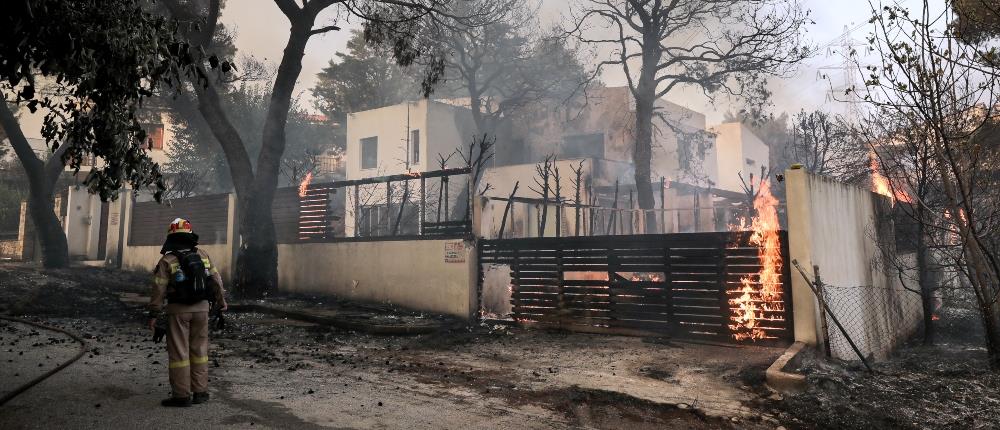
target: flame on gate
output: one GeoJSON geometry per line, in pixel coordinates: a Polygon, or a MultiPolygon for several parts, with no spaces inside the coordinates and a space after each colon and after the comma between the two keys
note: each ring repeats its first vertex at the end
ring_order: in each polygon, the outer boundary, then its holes
{"type": "Polygon", "coordinates": [[[779,234],[780,225],[776,207],[779,201],[771,194],[769,183],[763,179],[760,183],[760,190],[753,203],[755,215],[751,219],[749,227],[743,219],[738,229],[751,231],[749,243],[757,248],[761,269],[756,273],[748,274],[740,279],[740,287],[729,291],[731,315],[729,327],[736,340],[756,340],[776,337],[768,334],[762,323],[768,321],[784,321],[784,307],[781,280],[782,265],[781,246],[779,234]]]}
{"type": "Polygon", "coordinates": [[[304,198],[307,193],[309,184],[310,184],[313,178],[312,172],[308,172],[305,177],[299,185],[298,189],[299,197],[304,198]]]}

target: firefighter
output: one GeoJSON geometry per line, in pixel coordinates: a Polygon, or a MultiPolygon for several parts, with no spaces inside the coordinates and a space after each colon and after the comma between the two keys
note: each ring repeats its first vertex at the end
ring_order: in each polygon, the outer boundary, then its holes
{"type": "Polygon", "coordinates": [[[163,406],[184,407],[204,402],[209,399],[208,386],[208,338],[209,312],[213,303],[219,312],[227,309],[221,276],[205,251],[197,248],[198,236],[193,232],[191,224],[185,219],[177,218],[170,224],[165,242],[160,252],[162,256],[155,269],[151,298],[148,306],[149,316],[149,328],[155,332],[158,318],[166,318],[169,379],[173,396],[160,402],[163,406]]]}

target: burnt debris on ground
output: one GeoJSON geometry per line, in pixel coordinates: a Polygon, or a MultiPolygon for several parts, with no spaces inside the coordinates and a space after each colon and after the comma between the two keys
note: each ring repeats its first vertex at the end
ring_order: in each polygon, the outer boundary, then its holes
{"type": "Polygon", "coordinates": [[[798,428],[850,428],[855,429],[892,428],[933,429],[941,428],[993,429],[1000,425],[1000,373],[989,370],[985,349],[982,345],[982,329],[974,310],[961,307],[943,308],[938,327],[938,344],[925,347],[918,338],[899,349],[892,357],[875,365],[874,373],[867,373],[860,364],[817,359],[814,353],[801,358],[795,371],[806,374],[809,388],[805,393],[783,397],[783,401],[768,401],[763,407],[774,409],[798,428]]]}

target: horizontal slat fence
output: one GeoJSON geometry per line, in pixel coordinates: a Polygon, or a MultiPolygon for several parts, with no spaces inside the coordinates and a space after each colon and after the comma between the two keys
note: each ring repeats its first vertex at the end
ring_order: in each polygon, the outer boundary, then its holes
{"type": "MultiPolygon", "coordinates": [[[[514,318],[523,323],[578,331],[670,336],[728,342],[736,342],[730,327],[733,310],[730,300],[740,296],[741,279],[760,270],[757,248],[749,245],[747,232],[732,233],[720,232],[647,235],[509,239],[481,241],[480,248],[480,263],[509,265],[511,272],[511,299],[514,318]]],[[[768,336],[764,343],[784,344],[792,340],[791,298],[785,286],[790,286],[788,267],[782,267],[782,296],[784,312],[766,312],[767,320],[759,322],[768,336]]],[[[781,231],[782,254],[787,260],[787,236],[781,231]]]]}
{"type": "Polygon", "coordinates": [[[132,211],[128,241],[128,246],[154,246],[163,244],[170,223],[176,218],[184,218],[191,222],[201,244],[222,244],[227,243],[228,232],[229,194],[208,195],[173,199],[159,203],[153,201],[135,203],[132,211]]]}

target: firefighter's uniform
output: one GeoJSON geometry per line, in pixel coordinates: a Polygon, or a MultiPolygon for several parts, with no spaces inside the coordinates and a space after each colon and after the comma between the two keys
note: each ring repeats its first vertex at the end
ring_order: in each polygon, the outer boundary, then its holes
{"type": "MultiPolygon", "coordinates": [[[[172,287],[170,281],[180,269],[178,257],[168,253],[160,259],[155,269],[151,298],[148,308],[151,319],[165,314],[168,325],[167,343],[169,376],[173,398],[190,398],[192,393],[205,394],[208,388],[208,328],[210,304],[207,300],[192,304],[169,303],[168,296],[172,287]]],[[[219,306],[225,307],[223,284],[219,271],[211,262],[209,255],[203,250],[197,250],[210,274],[205,283],[214,284],[215,303],[219,306]]],[[[190,224],[183,220],[177,220],[171,224],[170,233],[186,232],[190,233],[190,224]],[[178,228],[178,221],[183,221],[178,228]]]]}

